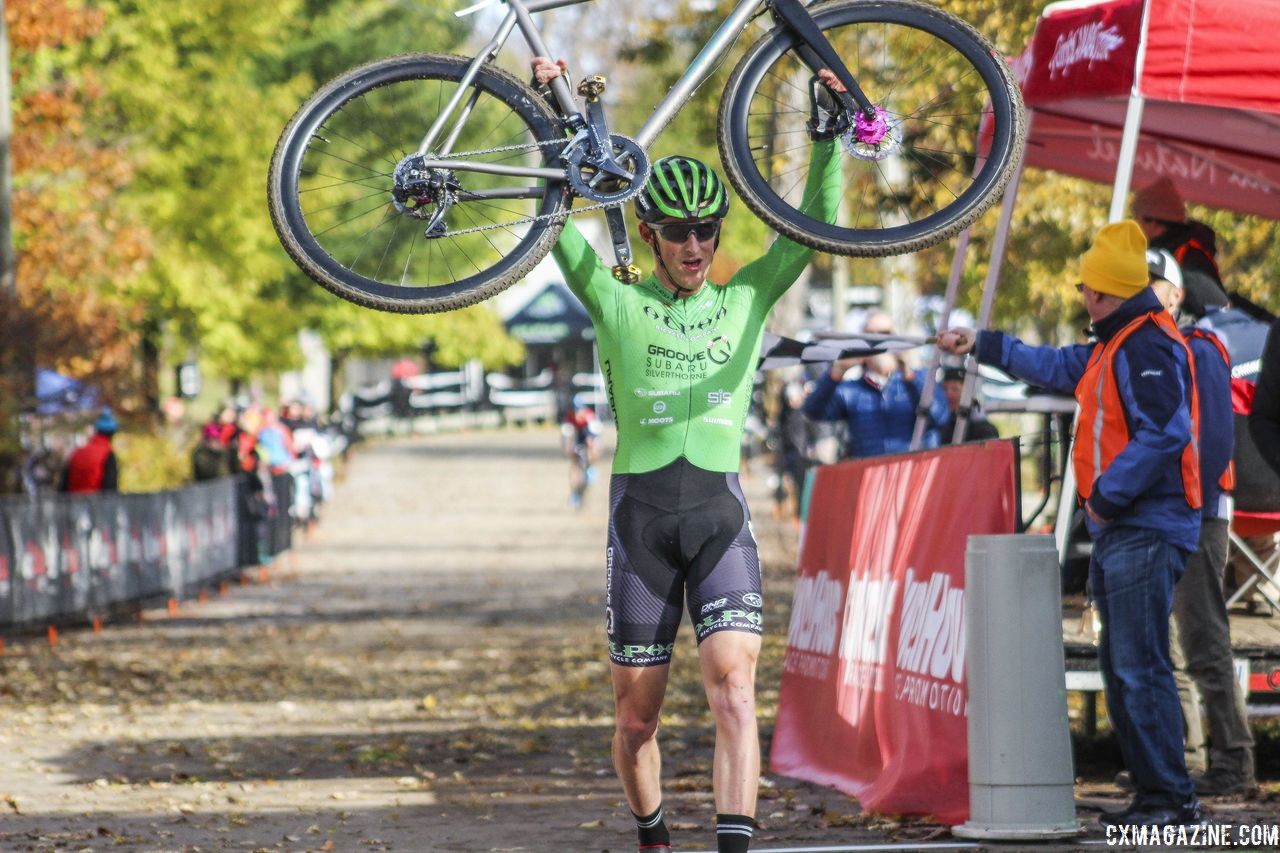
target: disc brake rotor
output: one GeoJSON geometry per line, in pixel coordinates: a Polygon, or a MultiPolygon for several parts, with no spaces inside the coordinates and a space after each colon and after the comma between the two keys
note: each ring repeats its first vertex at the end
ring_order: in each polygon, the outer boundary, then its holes
{"type": "Polygon", "coordinates": [[[902,121],[890,117],[883,107],[875,106],[875,117],[869,119],[860,113],[856,117],[853,125],[840,136],[843,148],[853,157],[868,161],[882,161],[900,150],[903,136],[902,121]]]}

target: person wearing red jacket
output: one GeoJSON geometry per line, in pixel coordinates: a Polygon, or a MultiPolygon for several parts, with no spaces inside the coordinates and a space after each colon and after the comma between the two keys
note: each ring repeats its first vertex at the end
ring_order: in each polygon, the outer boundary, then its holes
{"type": "Polygon", "coordinates": [[[74,493],[118,492],[118,464],[111,441],[119,426],[110,409],[103,409],[94,424],[94,434],[88,442],[73,452],[69,458],[63,475],[62,492],[74,493]]]}

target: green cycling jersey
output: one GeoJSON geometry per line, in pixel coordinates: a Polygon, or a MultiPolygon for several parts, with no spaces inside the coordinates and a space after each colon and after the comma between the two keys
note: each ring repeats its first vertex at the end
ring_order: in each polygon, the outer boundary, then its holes
{"type": "MultiPolygon", "coordinates": [[[[570,220],[552,253],[569,286],[584,304],[596,329],[601,365],[617,427],[617,445],[612,472],[635,474],[659,469],[682,456],[702,470],[736,473],[740,460],[740,442],[748,409],[767,315],[781,295],[795,282],[811,258],[812,250],[779,236],[765,254],[737,272],[723,286],[709,282],[692,295],[678,299],[652,275],[634,286],[621,284],[570,220]]],[[[833,222],[840,191],[839,161],[833,140],[814,145],[801,210],[813,218],[833,222]]]]}

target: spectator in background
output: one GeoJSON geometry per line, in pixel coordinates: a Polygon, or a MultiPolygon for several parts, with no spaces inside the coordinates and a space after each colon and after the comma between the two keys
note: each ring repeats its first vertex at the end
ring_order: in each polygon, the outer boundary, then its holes
{"type": "Polygon", "coordinates": [[[774,492],[775,516],[793,518],[798,517],[805,476],[809,460],[810,442],[810,423],[801,410],[806,396],[802,375],[784,381],[779,389],[778,410],[768,441],[773,454],[774,474],[776,481],[774,492]]]}
{"type": "Polygon", "coordinates": [[[192,451],[192,472],[195,481],[202,482],[228,476],[236,470],[231,466],[229,457],[221,440],[221,429],[217,423],[211,422],[202,427],[202,439],[192,451]]]}
{"type": "Polygon", "coordinates": [[[1184,761],[1180,705],[1171,667],[1168,635],[1174,588],[1199,540],[1201,494],[1191,357],[1183,338],[1151,288],[1145,253],[1146,241],[1137,223],[1127,220],[1103,226],[1082,259],[1080,291],[1093,324],[1096,343],[1062,347],[1032,346],[999,332],[952,329],[939,334],[938,348],[960,356],[974,351],[980,362],[995,365],[1023,380],[1060,393],[1073,393],[1080,405],[1072,461],[1093,544],[1089,575],[1102,623],[1098,652],[1110,719],[1137,794],[1125,810],[1100,815],[1103,826],[1174,826],[1203,823],[1204,813],[1184,761]]]}
{"type": "Polygon", "coordinates": [[[1254,400],[1249,415],[1249,427],[1250,435],[1263,458],[1280,477],[1280,320],[1276,320],[1272,325],[1267,337],[1261,361],[1254,400]]]}
{"type": "MultiPolygon", "coordinates": [[[[1261,359],[1255,394],[1248,417],[1249,435],[1261,456],[1276,475],[1280,477],[1280,320],[1276,320],[1272,325],[1267,335],[1261,359]]],[[[1268,561],[1277,548],[1275,533],[1246,538],[1246,542],[1260,559],[1268,561]]],[[[1249,606],[1251,610],[1255,605],[1251,602],[1249,606]]]]}
{"type": "MultiPolygon", "coordinates": [[[[874,356],[846,359],[834,362],[829,370],[822,374],[803,406],[804,414],[817,421],[843,421],[847,426],[845,458],[862,458],[910,450],[919,403],[923,394],[924,376],[911,368],[901,355],[883,353],[874,356]],[[861,364],[861,374],[853,379],[844,379],[846,372],[861,364]]],[[[931,439],[926,444],[936,444],[936,428],[947,416],[946,400],[937,388],[928,410],[931,439]]],[[[871,334],[893,334],[891,318],[880,312],[873,312],[865,321],[864,332],[871,334]]]]}
{"type": "Polygon", "coordinates": [[[1210,308],[1226,306],[1228,297],[1216,259],[1216,235],[1208,225],[1187,217],[1184,201],[1170,178],[1165,176],[1135,193],[1132,206],[1134,216],[1147,239],[1150,248],[1167,250],[1178,263],[1183,277],[1183,308],[1199,318],[1210,308]]]}
{"type": "Polygon", "coordinates": [[[237,410],[233,437],[235,442],[233,449],[238,469],[245,472],[256,471],[261,462],[261,458],[258,454],[257,434],[263,423],[262,410],[255,404],[251,403],[237,410]]]}
{"type": "Polygon", "coordinates": [[[87,443],[74,451],[68,459],[61,486],[61,491],[74,494],[79,493],[118,492],[118,463],[112,444],[113,438],[118,429],[118,423],[110,409],[103,409],[93,424],[94,434],[87,443]]]}
{"type": "MultiPolygon", "coordinates": [[[[953,443],[959,405],[962,397],[965,379],[965,369],[960,367],[944,367],[942,373],[941,387],[947,402],[949,414],[939,427],[939,444],[948,445],[953,443]]],[[[980,441],[999,438],[999,433],[982,412],[975,396],[969,412],[963,442],[980,441]]]]}
{"type": "Polygon", "coordinates": [[[290,431],[280,421],[274,409],[268,407],[262,410],[262,422],[257,432],[257,445],[264,456],[265,465],[272,474],[284,473],[295,458],[290,431]]]}
{"type": "Polygon", "coordinates": [[[1200,709],[1202,699],[1210,737],[1206,771],[1194,776],[1197,793],[1208,797],[1245,793],[1255,787],[1253,744],[1241,691],[1235,676],[1223,581],[1228,552],[1228,534],[1234,473],[1230,467],[1234,446],[1234,425],[1231,395],[1230,358],[1223,344],[1212,331],[1190,324],[1200,318],[1186,308],[1181,270],[1169,251],[1156,249],[1146,252],[1152,288],[1175,321],[1190,321],[1180,329],[1192,354],[1199,405],[1199,440],[1203,507],[1199,543],[1174,591],[1172,657],[1176,673],[1191,683],[1178,685],[1183,704],[1188,764],[1206,765],[1200,709]]]}
{"type": "Polygon", "coordinates": [[[412,435],[414,411],[411,400],[413,392],[410,381],[422,372],[417,362],[408,358],[402,358],[393,365],[391,372],[391,385],[389,393],[389,401],[393,418],[407,430],[412,435]]]}

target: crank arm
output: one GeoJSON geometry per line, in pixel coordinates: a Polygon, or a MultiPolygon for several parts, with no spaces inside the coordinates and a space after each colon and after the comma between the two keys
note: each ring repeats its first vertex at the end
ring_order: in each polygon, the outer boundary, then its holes
{"type": "Polygon", "coordinates": [[[640,271],[632,262],[632,253],[623,208],[619,206],[606,208],[605,214],[617,263],[611,270],[615,279],[627,284],[637,283],[640,279],[640,271]]]}

